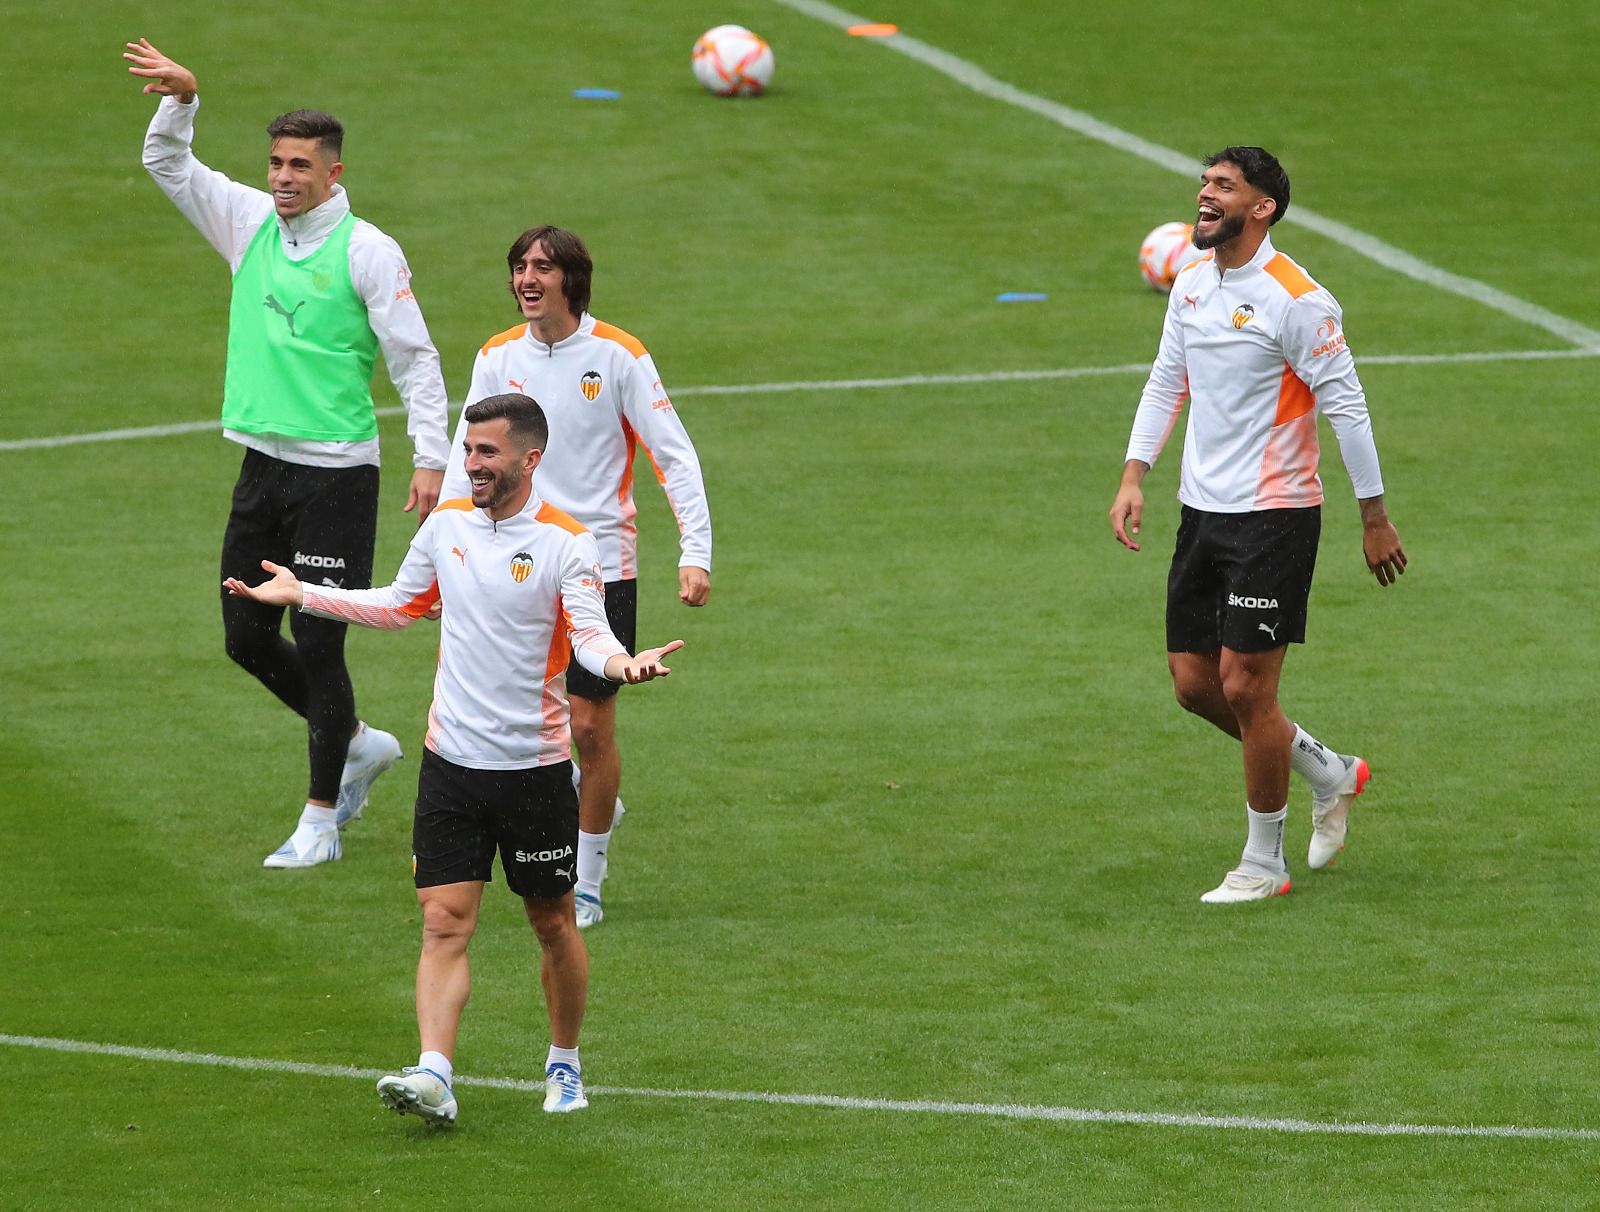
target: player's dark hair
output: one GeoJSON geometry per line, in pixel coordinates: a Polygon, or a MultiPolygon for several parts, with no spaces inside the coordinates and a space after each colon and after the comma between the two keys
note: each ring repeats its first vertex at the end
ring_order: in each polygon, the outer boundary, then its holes
{"type": "Polygon", "coordinates": [[[1287,174],[1276,157],[1262,148],[1254,146],[1230,146],[1206,158],[1203,163],[1208,168],[1222,162],[1230,163],[1238,167],[1245,180],[1256,189],[1273,198],[1276,209],[1269,220],[1269,226],[1279,221],[1287,211],[1290,199],[1290,182],[1287,174]]]}
{"type": "Polygon", "coordinates": [[[511,438],[524,444],[525,449],[545,450],[548,440],[548,423],[541,406],[532,398],[520,393],[507,393],[483,399],[467,407],[464,412],[464,418],[470,425],[501,419],[508,420],[511,438]]]}
{"type": "Polygon", "coordinates": [[[266,128],[270,138],[275,141],[284,137],[316,140],[320,149],[330,154],[335,162],[341,158],[344,127],[333,115],[318,111],[300,109],[283,114],[273,120],[266,128]]]}
{"type": "Polygon", "coordinates": [[[593,268],[592,259],[581,238],[574,232],[551,225],[540,225],[526,230],[517,237],[507,254],[508,269],[513,272],[532,246],[542,241],[551,261],[563,271],[562,292],[573,315],[580,316],[589,309],[593,268]]]}

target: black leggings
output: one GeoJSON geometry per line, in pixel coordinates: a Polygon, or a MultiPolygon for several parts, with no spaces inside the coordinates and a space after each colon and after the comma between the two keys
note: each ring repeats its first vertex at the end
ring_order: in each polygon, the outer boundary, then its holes
{"type": "MultiPolygon", "coordinates": [[[[259,564],[264,559],[290,567],[302,580],[362,589],[370,584],[377,504],[378,468],[320,468],[291,464],[247,450],[236,487],[222,554],[222,573],[256,585],[268,577],[259,564]]],[[[283,611],[222,592],[222,609],[227,655],[307,722],[310,773],[308,799],[336,801],[349,740],[357,724],[353,687],[344,658],[346,624],[291,611],[289,638],[282,634],[283,611]]]]}

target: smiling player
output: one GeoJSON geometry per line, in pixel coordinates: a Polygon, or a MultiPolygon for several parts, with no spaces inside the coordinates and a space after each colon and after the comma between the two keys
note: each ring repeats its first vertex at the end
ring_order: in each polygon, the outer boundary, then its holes
{"type": "MultiPolygon", "coordinates": [[[[539,493],[594,532],[604,569],[606,609],[613,630],[631,649],[637,625],[637,530],[633,490],[635,450],[642,447],[666,493],[680,528],[679,599],[689,607],[704,606],[709,596],[712,539],[710,512],[697,454],[645,347],[633,336],[588,314],[593,263],[584,243],[574,232],[547,225],[524,230],[508,251],[509,287],[525,322],[487,340],[477,356],[467,403],[510,390],[537,398],[548,416],[552,442],[536,476],[539,493]]],[[[624,811],[618,793],[622,769],[616,741],[617,684],[574,665],[568,672],[573,732],[582,776],[577,921],[584,928],[602,921],[601,886],[606,874],[611,830],[624,811]]],[[[460,441],[466,422],[463,414],[445,481],[446,496],[466,491],[460,441]]]]}
{"type": "Polygon", "coordinates": [[[263,561],[274,579],[252,588],[236,577],[225,581],[225,591],[255,601],[381,629],[402,629],[443,601],[439,658],[420,774],[413,834],[413,871],[424,926],[415,993],[421,1048],[418,1063],[380,1080],[377,1091],[389,1107],[442,1125],[457,1118],[452,1066],[459,1023],[471,985],[467,952],[497,850],[509,889],[521,897],[541,948],[540,968],[551,1028],[544,1110],[567,1113],[587,1106],[577,1048],[588,988],[589,958],[573,914],[578,814],[572,779],[565,676],[570,658],[593,676],[631,684],[670,674],[661,659],[681,646],[680,640],[630,657],[607,625],[597,547],[586,529],[534,493],[532,477],[547,444],[548,430],[541,408],[526,396],[507,393],[477,402],[465,410],[464,465],[472,498],[446,500],[419,530],[391,586],[347,591],[302,584],[284,567],[263,561]]]}
{"type": "MultiPolygon", "coordinates": [[[[343,128],[333,116],[303,109],[282,115],[269,125],[268,193],[237,183],[200,163],[191,150],[198,99],[196,76],[143,39],[126,47],[130,73],[149,80],[142,91],[162,97],[145,139],[143,163],[156,182],[229,265],[233,280],[222,416],[225,437],[246,447],[221,552],[223,577],[252,575],[265,558],[337,587],[370,585],[377,517],[380,453],[369,383],[379,349],[407,412],[415,467],[405,508],[424,520],[436,503],[447,457],[447,399],[437,354],[410,286],[410,271],[398,244],[352,212],[340,180],[343,128]]],[[[345,624],[298,614],[291,619],[292,642],[281,635],[282,609],[224,594],[222,606],[227,654],[307,722],[310,776],[305,806],[293,834],[263,861],[266,867],[307,867],[341,857],[339,828],[362,814],[372,782],[402,755],[394,736],[359,723],[344,654],[345,624]]]]}
{"type": "Polygon", "coordinates": [[[1170,293],[1159,349],[1136,413],[1121,483],[1109,515],[1116,540],[1135,552],[1144,503],[1141,484],[1173,428],[1186,396],[1191,398],[1180,476],[1181,521],[1168,583],[1166,622],[1169,666],[1180,705],[1242,742],[1247,800],[1247,840],[1240,862],[1202,902],[1225,903],[1262,899],[1289,892],[1290,880],[1282,844],[1291,767],[1313,785],[1313,822],[1307,865],[1324,868],[1345,845],[1349,809],[1371,775],[1364,759],[1332,752],[1284,716],[1278,701],[1279,678],[1288,643],[1303,643],[1320,527],[1318,413],[1329,417],[1360,504],[1365,560],[1381,587],[1404,573],[1407,559],[1384,507],[1384,491],[1366,401],[1344,334],[1339,303],[1272,244],[1267,231],[1288,209],[1290,181],[1278,161],[1259,147],[1229,147],[1204,162],[1193,242],[1213,254],[1180,270],[1170,293]]]}

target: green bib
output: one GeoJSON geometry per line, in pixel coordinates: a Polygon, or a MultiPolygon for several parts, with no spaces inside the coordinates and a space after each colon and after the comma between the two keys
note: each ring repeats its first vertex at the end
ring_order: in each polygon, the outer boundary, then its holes
{"type": "Polygon", "coordinates": [[[348,214],[318,249],[303,261],[291,261],[284,252],[275,219],[270,216],[253,239],[233,279],[222,420],[225,429],[323,441],[354,441],[375,438],[377,429],[370,389],[378,344],[368,320],[365,304],[351,281],[348,248],[356,217],[348,214]]]}

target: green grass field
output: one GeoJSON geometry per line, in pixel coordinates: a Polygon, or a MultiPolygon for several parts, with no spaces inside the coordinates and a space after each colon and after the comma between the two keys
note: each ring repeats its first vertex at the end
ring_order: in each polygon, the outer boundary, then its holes
{"type": "MultiPolygon", "coordinates": [[[[1410,278],[1291,222],[1273,234],[1343,302],[1411,572],[1385,592],[1364,571],[1350,487],[1325,429],[1326,525],[1308,644],[1289,659],[1285,706],[1330,744],[1367,755],[1377,775],[1336,869],[1305,871],[1309,794],[1297,783],[1289,833],[1294,895],[1232,911],[1199,906],[1242,841],[1238,752],[1172,703],[1162,652],[1161,595],[1175,517],[1176,441],[1149,481],[1144,553],[1118,549],[1105,524],[1138,391],[1161,315],[1132,262],[1147,229],[1192,214],[1193,183],[772,0],[709,9],[681,0],[451,14],[414,1],[301,9],[94,2],[4,10],[14,172],[0,190],[11,284],[0,318],[0,567],[6,569],[0,746],[0,1047],[8,1094],[0,1135],[0,1208],[448,1207],[646,1209],[1583,1208],[1600,1206],[1595,717],[1600,528],[1593,356],[1509,359],[1576,345],[1524,319],[1410,278]],[[141,33],[200,74],[199,155],[242,181],[261,179],[267,119],[300,104],[341,114],[353,206],[402,242],[458,401],[478,342],[517,319],[503,292],[505,246],[525,225],[552,220],[583,232],[598,260],[594,312],[648,342],[704,461],[718,538],[711,607],[691,614],[675,603],[675,533],[660,494],[642,487],[641,638],[688,640],[671,681],[627,692],[622,724],[629,816],[616,842],[583,1045],[591,1110],[546,1118],[532,1092],[548,1040],[527,924],[503,885],[488,890],[460,1055],[462,1122],[444,1135],[382,1111],[363,1072],[410,1062],[418,916],[409,882],[410,806],[437,635],[351,633],[360,710],[409,746],[333,866],[265,872],[303,792],[303,730],[222,654],[215,564],[238,452],[213,432],[19,449],[16,441],[214,418],[221,386],[227,270],[145,176],[137,157],[151,107],[117,57],[141,33]],[[778,87],[755,103],[712,100],[688,74],[695,35],[721,21],[745,22],[775,44],[778,87]],[[1097,368],[1083,377],[710,393],[700,387],[1097,368]],[[299,1071],[38,1047],[22,1037],[306,1065],[299,1071]],[[1554,1137],[1335,1133],[1351,1123],[1558,1130],[1554,1137]],[[1115,1124],[1001,1115],[1018,1106],[1202,1118],[1115,1124]],[[1048,291],[1046,304],[997,305],[1003,290],[1048,291]],[[620,103],[574,101],[580,86],[620,88],[620,103]],[[700,1091],[795,1101],[666,1097],[700,1091]]],[[[869,13],[1020,88],[1187,155],[1257,141],[1285,159],[1298,204],[1591,329],[1600,327],[1591,77],[1598,11],[1555,2],[1256,10],[911,0],[869,13]]],[[[388,415],[379,571],[386,580],[410,534],[403,420],[388,415]]]]}

